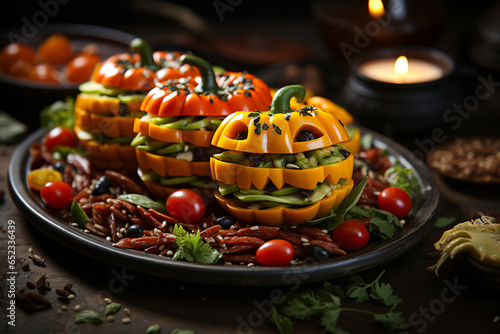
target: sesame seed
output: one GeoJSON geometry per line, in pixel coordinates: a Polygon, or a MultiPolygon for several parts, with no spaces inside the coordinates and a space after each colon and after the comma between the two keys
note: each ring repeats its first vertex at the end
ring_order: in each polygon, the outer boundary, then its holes
{"type": "Polygon", "coordinates": [[[127,211],[124,209],[120,211],[124,214],[127,214],[127,211]]]}
{"type": "Polygon", "coordinates": [[[61,308],[62,311],[67,311],[68,309],[69,308],[65,305],[62,305],[61,308]]]}
{"type": "Polygon", "coordinates": [[[124,308],[124,313],[129,316],[130,316],[130,309],[128,308],[124,308]]]}
{"type": "Polygon", "coordinates": [[[104,297],[104,302],[108,304],[109,304],[113,301],[111,299],[106,297],[105,299],[104,297]]]}
{"type": "Polygon", "coordinates": [[[301,244],[306,247],[310,245],[310,243],[306,242],[306,243],[301,244]]]}
{"type": "Polygon", "coordinates": [[[382,193],[379,191],[373,191],[373,195],[378,196],[382,193]]]}
{"type": "Polygon", "coordinates": [[[123,234],[119,232],[116,233],[118,234],[116,234],[119,239],[123,238],[123,234]]]}
{"type": "Polygon", "coordinates": [[[129,222],[128,224],[127,222],[124,227],[127,228],[130,226],[129,222]]]}
{"type": "Polygon", "coordinates": [[[124,228],[122,228],[118,231],[120,231],[120,233],[124,234],[128,231],[124,228]]]}
{"type": "Polygon", "coordinates": [[[321,231],[324,233],[328,233],[328,230],[324,229],[321,231]]]}
{"type": "Polygon", "coordinates": [[[110,203],[112,200],[112,198],[109,198],[105,200],[107,201],[105,202],[110,203]]]}
{"type": "Polygon", "coordinates": [[[167,226],[167,222],[165,221],[163,221],[161,227],[164,228],[167,226]]]}
{"type": "Polygon", "coordinates": [[[111,241],[112,240],[110,236],[107,236],[106,239],[107,241],[111,241]]]}
{"type": "Polygon", "coordinates": [[[94,227],[98,230],[103,231],[103,227],[102,226],[98,224],[94,224],[94,227]]]}
{"type": "Polygon", "coordinates": [[[203,223],[202,227],[205,228],[207,228],[207,224],[205,223],[203,223]]]}
{"type": "Polygon", "coordinates": [[[131,319],[128,317],[126,317],[122,319],[122,323],[125,324],[129,324],[131,323],[131,319]]]}
{"type": "Polygon", "coordinates": [[[230,262],[224,262],[225,265],[232,265],[232,263],[230,262]]]}
{"type": "Polygon", "coordinates": [[[254,266],[254,263],[248,263],[247,266],[249,267],[254,266]]]}
{"type": "Polygon", "coordinates": [[[250,227],[250,229],[251,230],[256,231],[254,230],[259,230],[259,226],[254,226],[250,227]]]}
{"type": "Polygon", "coordinates": [[[106,321],[109,322],[113,322],[114,320],[114,315],[110,314],[112,315],[109,315],[106,317],[106,321]]]}
{"type": "Polygon", "coordinates": [[[169,256],[173,256],[174,254],[172,250],[168,250],[170,251],[167,251],[166,255],[169,256]]]}
{"type": "Polygon", "coordinates": [[[84,233],[86,233],[90,234],[91,233],[90,230],[86,229],[84,229],[84,233]]]}
{"type": "Polygon", "coordinates": [[[76,223],[74,221],[72,224],[71,222],[71,226],[76,227],[80,226],[76,223]]]}
{"type": "Polygon", "coordinates": [[[160,246],[159,249],[161,251],[163,251],[165,249],[165,245],[164,244],[160,246]]]}
{"type": "Polygon", "coordinates": [[[400,222],[403,226],[406,222],[403,218],[401,221],[400,219],[400,222]]]}
{"type": "Polygon", "coordinates": [[[86,192],[87,194],[91,194],[92,191],[89,189],[87,189],[86,192]]]}
{"type": "Polygon", "coordinates": [[[79,311],[81,309],[81,305],[78,304],[74,306],[73,309],[75,312],[79,311]]]}
{"type": "Polygon", "coordinates": [[[297,227],[298,226],[294,225],[290,227],[293,229],[296,229],[297,227]]]}
{"type": "Polygon", "coordinates": [[[303,238],[299,239],[304,243],[305,243],[309,242],[309,240],[305,238],[303,238]]]}
{"type": "Polygon", "coordinates": [[[74,299],[75,299],[75,295],[73,294],[71,294],[66,297],[66,298],[71,300],[74,299]]]}

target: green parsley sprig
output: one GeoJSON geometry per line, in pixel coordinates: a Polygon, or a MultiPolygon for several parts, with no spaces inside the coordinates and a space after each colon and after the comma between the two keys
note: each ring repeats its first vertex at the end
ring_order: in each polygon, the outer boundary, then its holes
{"type": "Polygon", "coordinates": [[[194,262],[204,264],[214,264],[223,256],[218,250],[214,249],[208,244],[203,241],[198,230],[196,233],[190,233],[184,230],[182,226],[176,224],[172,233],[177,236],[176,240],[177,250],[173,257],[173,260],[183,259],[189,262],[194,262]]]}
{"type": "Polygon", "coordinates": [[[359,276],[354,275],[349,278],[351,282],[347,287],[346,294],[340,286],[329,282],[325,282],[322,288],[316,291],[310,291],[292,294],[287,295],[286,305],[282,308],[281,314],[274,305],[271,321],[276,327],[280,334],[289,334],[293,333],[293,323],[292,319],[303,320],[308,320],[317,317],[325,332],[336,334],[344,334],[349,333],[338,327],[338,320],[342,312],[354,312],[367,314],[371,315],[374,322],[382,325],[387,328],[403,330],[409,327],[401,313],[395,311],[396,306],[401,302],[400,298],[393,294],[393,290],[390,284],[381,283],[380,279],[384,273],[384,270],[372,283],[365,283],[359,276]],[[378,313],[360,308],[343,307],[341,303],[343,298],[348,298],[355,299],[357,303],[363,303],[369,301],[375,301],[391,307],[386,313],[378,313]]]}

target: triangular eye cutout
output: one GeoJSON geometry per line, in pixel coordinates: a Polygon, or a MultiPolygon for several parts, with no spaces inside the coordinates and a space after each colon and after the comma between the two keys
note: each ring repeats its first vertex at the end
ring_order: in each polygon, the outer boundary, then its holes
{"type": "Polygon", "coordinates": [[[240,121],[235,121],[231,126],[226,128],[225,137],[229,139],[238,140],[243,140],[247,139],[248,135],[248,127],[244,122],[240,121]]]}
{"type": "Polygon", "coordinates": [[[307,127],[303,127],[298,131],[296,136],[294,140],[294,142],[303,142],[312,141],[323,136],[324,135],[322,131],[314,127],[308,126],[307,127]]]}

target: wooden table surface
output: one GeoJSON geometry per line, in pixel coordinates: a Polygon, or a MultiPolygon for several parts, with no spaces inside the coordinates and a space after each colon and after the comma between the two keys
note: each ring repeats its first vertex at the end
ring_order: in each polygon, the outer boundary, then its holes
{"type": "MultiPolygon", "coordinates": [[[[170,333],[174,328],[188,329],[198,333],[277,333],[269,318],[270,296],[279,291],[284,293],[302,289],[314,289],[320,287],[322,283],[299,284],[300,286],[251,287],[215,286],[182,282],[150,276],[97,261],[63,246],[38,230],[35,223],[27,221],[13,203],[8,193],[7,165],[16,145],[0,145],[0,191],[3,195],[0,206],[0,333],[138,333],[145,333],[149,325],[160,324],[162,333],[170,333]],[[15,282],[16,289],[22,288],[28,282],[34,282],[44,273],[52,288],[44,296],[52,303],[50,308],[30,314],[19,309],[15,311],[15,328],[8,324],[10,279],[15,282]],[[92,309],[103,313],[106,303],[103,298],[108,298],[123,305],[112,321],[97,325],[87,324],[75,325],[75,308],[92,309]],[[16,261],[14,275],[7,274],[8,223],[15,224],[16,261]],[[74,299],[68,302],[61,301],[54,290],[64,287],[70,281],[73,285],[74,299]],[[28,257],[30,248],[45,260],[45,266],[38,266],[28,257]],[[121,323],[124,317],[131,317],[129,325],[121,323]],[[131,312],[129,316],[124,312],[125,307],[131,312]]],[[[470,272],[463,256],[447,261],[440,270],[439,276],[428,270],[438,259],[427,256],[434,251],[433,244],[438,240],[445,229],[431,228],[428,234],[414,247],[390,262],[360,273],[364,281],[371,281],[384,270],[383,282],[390,283],[403,302],[397,307],[410,324],[409,333],[500,333],[500,321],[493,322],[500,314],[500,292],[481,286],[470,272]]],[[[500,187],[481,187],[451,182],[437,177],[441,193],[440,216],[456,217],[456,222],[466,221],[473,210],[487,211],[500,209],[500,187]]],[[[352,333],[386,333],[389,331],[373,323],[370,316],[343,311],[339,321],[340,327],[352,333]]],[[[498,109],[471,117],[458,134],[484,133],[485,129],[498,134],[498,109]]],[[[295,333],[323,333],[317,320],[295,322],[295,333]]],[[[3,100],[0,108],[18,113],[26,111],[16,102],[3,100]]],[[[385,309],[367,303],[366,309],[381,311],[385,309]]],[[[26,122],[36,123],[36,113],[30,118],[25,116],[26,122]]],[[[35,111],[44,106],[32,100],[35,111]]],[[[301,29],[310,22],[295,22],[301,29]]]]}

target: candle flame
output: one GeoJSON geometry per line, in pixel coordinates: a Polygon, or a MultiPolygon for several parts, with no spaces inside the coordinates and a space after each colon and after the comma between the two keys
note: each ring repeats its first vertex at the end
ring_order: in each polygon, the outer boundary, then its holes
{"type": "Polygon", "coordinates": [[[383,4],[381,0],[369,0],[368,6],[369,8],[369,12],[372,17],[378,18],[382,16],[385,12],[383,4]]]}
{"type": "Polygon", "coordinates": [[[403,75],[407,73],[408,71],[408,61],[406,57],[405,56],[401,56],[397,58],[397,59],[394,66],[394,71],[399,75],[403,75]]]}

